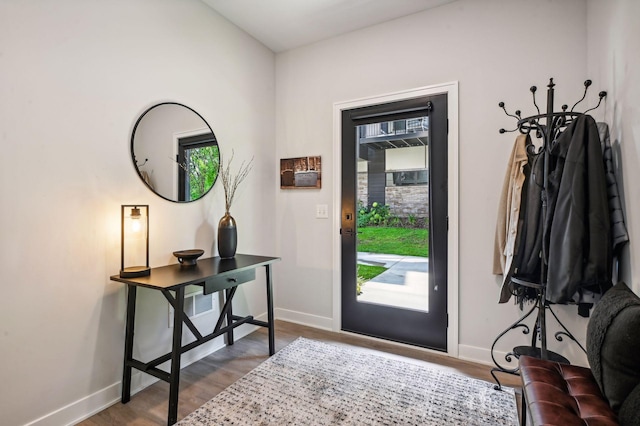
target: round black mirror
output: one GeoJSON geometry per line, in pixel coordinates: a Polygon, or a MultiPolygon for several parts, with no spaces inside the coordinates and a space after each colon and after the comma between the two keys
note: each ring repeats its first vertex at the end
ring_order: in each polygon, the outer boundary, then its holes
{"type": "Polygon", "coordinates": [[[167,102],[152,106],[139,117],[133,129],[131,139],[131,153],[133,162],[138,174],[147,187],[161,197],[173,202],[187,202],[194,201],[204,196],[213,186],[218,176],[220,156],[217,140],[211,128],[201,115],[189,107],[178,103],[167,102]]]}

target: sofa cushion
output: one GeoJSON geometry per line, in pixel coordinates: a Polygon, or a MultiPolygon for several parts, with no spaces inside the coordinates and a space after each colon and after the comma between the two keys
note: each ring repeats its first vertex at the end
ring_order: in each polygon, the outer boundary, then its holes
{"type": "Polygon", "coordinates": [[[520,356],[519,362],[524,394],[528,410],[531,414],[531,423],[535,425],[582,426],[587,425],[610,426],[618,425],[616,416],[601,393],[599,388],[588,368],[566,364],[524,356],[520,356]]]}
{"type": "Polygon", "coordinates": [[[640,426],[640,385],[637,385],[634,389],[625,400],[620,409],[619,414],[619,421],[621,426],[640,426]]]}
{"type": "Polygon", "coordinates": [[[605,294],[594,310],[587,329],[587,354],[589,363],[596,381],[614,411],[618,412],[627,397],[640,382],[640,321],[640,299],[623,283],[619,283],[605,294]]]}

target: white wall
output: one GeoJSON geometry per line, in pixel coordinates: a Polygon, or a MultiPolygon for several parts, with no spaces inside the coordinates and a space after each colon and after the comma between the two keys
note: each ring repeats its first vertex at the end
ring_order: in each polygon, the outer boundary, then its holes
{"type": "Polygon", "coordinates": [[[640,253],[637,248],[637,242],[640,237],[640,228],[635,220],[640,214],[640,187],[636,184],[640,179],[640,82],[638,77],[640,68],[640,28],[637,23],[640,18],[640,2],[633,0],[616,0],[604,2],[595,0],[588,0],[588,71],[607,93],[605,108],[597,116],[609,123],[618,185],[622,196],[630,242],[623,251],[621,269],[621,277],[636,293],[640,295],[640,284],[637,280],[640,270],[640,253]]]}
{"type": "MultiPolygon", "coordinates": [[[[555,78],[557,104],[573,102],[581,96],[582,83],[587,77],[586,60],[586,2],[582,0],[482,0],[461,0],[437,8],[276,55],[277,157],[284,158],[313,154],[332,159],[332,108],[334,103],[453,81],[459,81],[459,152],[460,156],[459,221],[459,332],[460,356],[489,362],[489,348],[496,335],[519,317],[520,311],[512,304],[498,305],[499,279],[491,274],[492,253],[498,200],[507,161],[515,135],[497,133],[500,127],[513,128],[514,122],[497,107],[504,100],[510,111],[521,108],[524,114],[534,113],[529,86],[540,86],[539,104],[544,105],[546,85],[550,76],[555,78]]],[[[332,240],[339,236],[333,235],[330,221],[315,219],[314,204],[332,204],[334,180],[341,165],[324,161],[323,189],[319,192],[279,191],[277,197],[279,248],[283,261],[276,274],[278,314],[282,317],[329,327],[332,319],[332,240]]],[[[577,317],[576,307],[559,308],[559,315],[583,342],[586,320],[577,317]]],[[[551,341],[549,347],[581,363],[585,361],[577,348],[551,341]]],[[[510,350],[515,343],[526,344],[531,337],[516,333],[497,347],[502,351],[510,350]]]]}
{"type": "MultiPolygon", "coordinates": [[[[255,155],[255,167],[238,192],[232,211],[239,228],[239,252],[274,254],[275,231],[265,224],[274,222],[274,186],[262,183],[277,181],[274,148],[275,55],[197,0],[87,1],[83,0],[37,1],[0,1],[0,140],[2,164],[0,171],[0,263],[2,296],[0,300],[0,411],[3,425],[22,425],[60,409],[37,424],[67,424],[73,415],[95,409],[95,403],[117,397],[122,367],[125,295],[123,286],[108,279],[119,270],[119,205],[137,203],[150,204],[151,266],[176,262],[171,251],[198,247],[213,255],[217,221],[225,212],[220,183],[201,201],[188,204],[169,203],[149,191],[139,179],[131,163],[129,149],[130,133],[139,114],[156,102],[169,100],[184,103],[199,112],[211,124],[224,155],[235,149],[237,163],[255,155]]],[[[166,304],[161,295],[149,290],[140,290],[135,355],[148,359],[170,347],[166,304]]],[[[265,312],[262,273],[257,283],[243,286],[236,305],[239,311],[265,312]]]]}

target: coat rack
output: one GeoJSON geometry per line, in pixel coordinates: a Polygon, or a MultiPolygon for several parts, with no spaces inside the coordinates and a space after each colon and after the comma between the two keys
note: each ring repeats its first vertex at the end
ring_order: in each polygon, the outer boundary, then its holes
{"type": "MultiPolygon", "coordinates": [[[[546,298],[547,267],[546,262],[548,258],[547,248],[543,240],[540,267],[540,279],[536,283],[512,277],[511,282],[517,285],[520,290],[535,293],[535,300],[533,306],[519,319],[498,335],[491,346],[491,356],[496,367],[491,369],[491,374],[497,384],[494,389],[501,390],[501,385],[495,373],[504,373],[519,375],[519,367],[511,368],[500,363],[495,356],[495,346],[501,338],[511,331],[521,328],[522,334],[528,334],[532,331],[524,321],[536,312],[536,317],[530,346],[518,346],[505,355],[505,361],[510,363],[513,359],[525,355],[558,362],[569,363],[567,359],[560,355],[547,349],[547,320],[546,315],[547,309],[561,328],[554,336],[556,340],[561,342],[565,336],[573,341],[586,353],[584,348],[558,318],[546,298]]],[[[533,85],[530,89],[537,114],[523,118],[519,109],[513,115],[507,112],[504,102],[498,103],[506,115],[517,120],[516,127],[511,130],[499,129],[500,133],[520,131],[523,135],[534,131],[537,137],[542,140],[541,146],[537,148],[533,144],[528,146],[527,150],[530,156],[536,157],[543,153],[550,153],[554,143],[563,130],[575,119],[600,106],[607,93],[603,91],[599,92],[599,100],[597,105],[581,113],[573,111],[585,98],[592,81],[587,79],[584,83],[584,94],[568,111],[568,105],[562,105],[561,112],[554,111],[554,89],[555,85],[552,77],[547,86],[547,98],[546,113],[541,113],[536,100],[537,87],[533,85]]],[[[542,236],[546,235],[547,229],[547,195],[549,167],[549,155],[544,155],[542,196],[541,200],[542,236]]]]}

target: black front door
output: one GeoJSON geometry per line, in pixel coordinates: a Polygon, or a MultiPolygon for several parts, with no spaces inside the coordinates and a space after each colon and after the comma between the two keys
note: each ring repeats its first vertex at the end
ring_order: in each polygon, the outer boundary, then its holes
{"type": "Polygon", "coordinates": [[[342,196],[341,219],[342,279],[342,330],[444,351],[447,349],[447,94],[442,94],[342,111],[342,196]],[[369,281],[357,277],[362,266],[380,265],[384,272],[369,281]],[[366,253],[360,248],[364,246],[365,225],[367,237],[389,233],[386,243],[367,247],[366,253]],[[424,247],[405,247],[404,238],[413,238],[424,238],[424,247]],[[417,222],[422,223],[422,229],[412,230],[417,222]],[[405,231],[392,228],[413,228],[405,231]]]}

